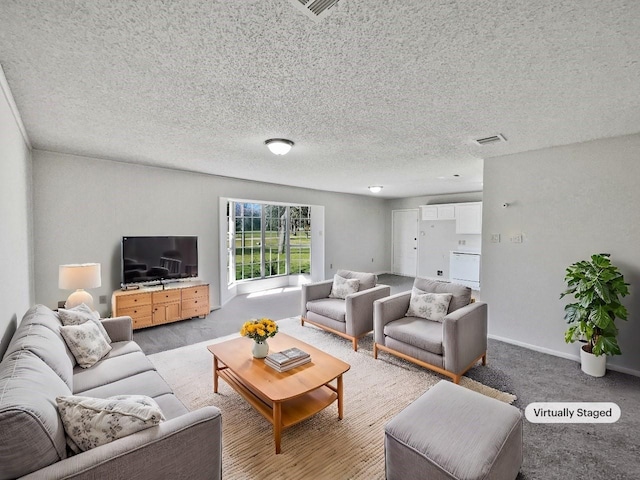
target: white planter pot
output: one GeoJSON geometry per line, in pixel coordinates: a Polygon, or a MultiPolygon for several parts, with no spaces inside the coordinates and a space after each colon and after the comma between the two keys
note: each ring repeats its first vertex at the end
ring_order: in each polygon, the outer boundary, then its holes
{"type": "Polygon", "coordinates": [[[601,377],[605,375],[606,369],[606,355],[597,356],[593,354],[585,351],[586,344],[580,349],[581,367],[582,371],[587,374],[596,377],[601,377]]]}

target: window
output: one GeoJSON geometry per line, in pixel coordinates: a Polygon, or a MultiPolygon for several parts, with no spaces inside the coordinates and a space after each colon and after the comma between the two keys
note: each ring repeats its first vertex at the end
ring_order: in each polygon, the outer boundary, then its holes
{"type": "Polygon", "coordinates": [[[235,202],[230,200],[227,207],[228,221],[228,240],[227,244],[228,256],[228,282],[232,283],[236,281],[265,278],[291,274],[309,274],[311,259],[311,228],[310,207],[306,206],[235,202]]]}
{"type": "Polygon", "coordinates": [[[311,250],[311,240],[310,233],[311,229],[310,208],[307,206],[291,206],[289,209],[289,217],[290,233],[289,237],[290,253],[290,273],[295,274],[306,273],[310,273],[311,250]]]}

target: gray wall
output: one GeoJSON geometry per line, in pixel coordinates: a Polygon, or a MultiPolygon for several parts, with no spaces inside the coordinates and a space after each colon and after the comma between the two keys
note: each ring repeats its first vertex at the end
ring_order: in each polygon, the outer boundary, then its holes
{"type": "Polygon", "coordinates": [[[640,372],[640,213],[640,134],[517,154],[486,160],[484,167],[482,274],[482,298],[488,302],[490,315],[489,333],[495,336],[564,356],[575,357],[579,354],[578,344],[565,344],[563,334],[566,328],[563,318],[564,301],[558,299],[565,287],[563,281],[565,268],[573,262],[588,258],[592,253],[608,252],[624,274],[632,293],[624,302],[629,309],[629,322],[617,321],[620,330],[619,341],[623,355],[609,358],[608,363],[619,370],[640,372]],[[509,236],[522,232],[525,242],[518,244],[509,242],[509,236]],[[491,233],[501,233],[502,243],[490,243],[491,233]],[[501,208],[504,201],[511,204],[508,208],[501,208]]]}
{"type": "Polygon", "coordinates": [[[33,259],[31,238],[32,216],[30,185],[31,185],[31,155],[30,150],[22,134],[17,120],[11,107],[12,97],[0,68],[0,246],[2,265],[0,271],[0,359],[3,354],[10,338],[23,315],[33,302],[32,263],[33,259]]]}
{"type": "Polygon", "coordinates": [[[323,205],[325,209],[325,273],[330,278],[338,268],[372,271],[386,271],[389,264],[389,242],[380,232],[386,231],[384,200],[369,197],[317,191],[144,166],[135,166],[118,162],[33,150],[33,165],[35,220],[35,301],[54,307],[71,293],[57,289],[58,265],[66,263],[99,262],[102,266],[102,287],[91,291],[97,304],[98,295],[108,295],[109,305],[95,305],[102,314],[109,312],[111,294],[120,285],[120,243],[122,235],[195,235],[199,236],[200,278],[212,284],[212,306],[219,305],[219,197],[323,205]]]}

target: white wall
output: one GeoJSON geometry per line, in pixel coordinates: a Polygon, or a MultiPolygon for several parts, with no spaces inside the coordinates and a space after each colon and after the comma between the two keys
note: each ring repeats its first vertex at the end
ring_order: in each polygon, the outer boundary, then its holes
{"type": "Polygon", "coordinates": [[[21,129],[21,122],[3,72],[0,67],[0,248],[2,263],[0,270],[0,359],[4,353],[9,339],[25,312],[31,305],[34,299],[32,278],[33,252],[31,240],[32,216],[31,189],[31,155],[28,140],[21,129]]]}
{"type": "Polygon", "coordinates": [[[325,274],[329,278],[340,268],[370,271],[387,270],[389,263],[389,242],[379,233],[386,230],[384,201],[369,197],[317,191],[144,166],[136,166],[112,161],[33,150],[33,163],[35,218],[35,301],[54,307],[70,293],[57,288],[58,265],[66,263],[98,262],[102,264],[103,287],[90,291],[97,302],[99,295],[108,295],[109,305],[96,305],[102,314],[109,313],[111,293],[120,286],[120,242],[123,235],[195,235],[199,237],[199,277],[212,284],[211,306],[220,305],[219,288],[219,197],[247,198],[256,200],[321,205],[325,207],[325,274]]]}
{"type": "Polygon", "coordinates": [[[489,303],[489,333],[494,336],[573,358],[578,356],[578,344],[565,344],[563,334],[567,327],[563,319],[565,301],[558,298],[565,287],[563,279],[566,266],[576,261],[588,258],[593,253],[611,253],[613,263],[619,266],[630,286],[631,294],[624,302],[629,310],[629,322],[617,321],[620,330],[619,341],[623,355],[609,358],[608,364],[619,370],[640,374],[640,224],[640,135],[633,135],[511,155],[485,160],[484,170],[482,269],[482,298],[489,303]],[[524,243],[509,243],[509,236],[522,232],[524,243]],[[491,233],[501,233],[502,243],[490,243],[491,233]],[[505,201],[511,205],[506,209],[501,206],[505,201]]]}

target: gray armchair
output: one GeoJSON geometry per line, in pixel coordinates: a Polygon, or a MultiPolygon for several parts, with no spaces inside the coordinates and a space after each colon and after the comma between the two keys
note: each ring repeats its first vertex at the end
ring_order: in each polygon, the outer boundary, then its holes
{"type": "Polygon", "coordinates": [[[373,305],[374,301],[390,295],[390,287],[385,285],[377,285],[377,278],[376,274],[339,270],[336,275],[349,279],[358,279],[360,283],[356,293],[346,295],[345,299],[335,298],[329,298],[334,280],[328,280],[302,286],[301,321],[302,326],[307,322],[313,325],[348,339],[352,341],[354,351],[357,351],[358,339],[365,335],[373,330],[373,305]]]}
{"type": "Polygon", "coordinates": [[[376,301],[374,307],[374,358],[377,358],[379,349],[449,377],[457,384],[464,373],[472,367],[480,360],[486,366],[487,338],[487,304],[483,302],[471,302],[471,289],[458,284],[415,278],[414,287],[429,293],[450,293],[452,296],[447,313],[442,322],[434,321],[412,316],[406,316],[410,302],[411,292],[401,293],[376,301]]]}

